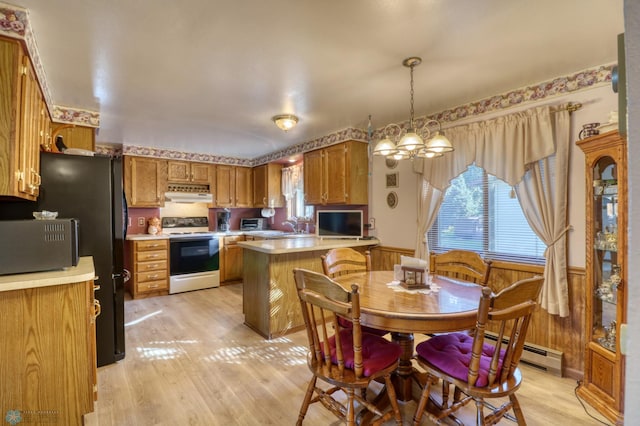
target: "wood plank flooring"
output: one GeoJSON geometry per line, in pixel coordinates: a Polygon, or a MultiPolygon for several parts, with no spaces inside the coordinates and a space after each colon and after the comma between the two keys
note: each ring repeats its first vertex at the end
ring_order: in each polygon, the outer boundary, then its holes
{"type": "MultiPolygon", "coordinates": [[[[292,425],[296,423],[299,408],[310,376],[306,364],[306,333],[302,331],[269,341],[243,325],[242,302],[242,283],[218,288],[144,299],[125,301],[126,343],[126,356],[124,360],[98,369],[98,399],[94,412],[84,417],[87,426],[157,425],[292,425]]],[[[529,425],[600,425],[599,421],[588,416],[574,395],[575,380],[558,378],[523,365],[524,382],[518,395],[529,425]]],[[[321,406],[312,406],[305,419],[304,425],[338,425],[337,419],[321,406]]],[[[411,424],[415,403],[401,404],[405,426],[411,424]]],[[[469,404],[463,419],[466,424],[474,424],[474,407],[469,404]]],[[[593,408],[585,406],[598,419],[604,419],[593,408]]],[[[498,424],[514,424],[507,419],[498,424]]],[[[425,419],[422,424],[431,424],[425,419]]]]}

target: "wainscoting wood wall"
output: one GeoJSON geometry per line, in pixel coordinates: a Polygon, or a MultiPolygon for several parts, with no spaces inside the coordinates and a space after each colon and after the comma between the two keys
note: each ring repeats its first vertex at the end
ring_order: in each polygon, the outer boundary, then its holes
{"type": "MultiPolygon", "coordinates": [[[[548,314],[546,310],[540,309],[535,313],[529,328],[527,342],[563,352],[563,376],[579,379],[583,377],[585,343],[583,330],[585,302],[585,268],[568,268],[568,293],[571,316],[564,318],[548,314]]],[[[489,285],[496,293],[517,280],[543,274],[543,266],[513,263],[493,260],[489,280],[489,285]]],[[[371,249],[372,266],[373,270],[392,270],[394,264],[400,264],[400,255],[413,256],[414,250],[391,247],[379,246],[371,249]]]]}

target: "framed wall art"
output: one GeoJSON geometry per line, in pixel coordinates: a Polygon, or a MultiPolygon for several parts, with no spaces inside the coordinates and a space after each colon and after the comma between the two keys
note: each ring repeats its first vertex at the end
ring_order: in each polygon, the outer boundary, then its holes
{"type": "Polygon", "coordinates": [[[396,188],[399,186],[399,182],[398,178],[399,178],[399,172],[395,172],[393,173],[386,174],[386,188],[396,188]]]}

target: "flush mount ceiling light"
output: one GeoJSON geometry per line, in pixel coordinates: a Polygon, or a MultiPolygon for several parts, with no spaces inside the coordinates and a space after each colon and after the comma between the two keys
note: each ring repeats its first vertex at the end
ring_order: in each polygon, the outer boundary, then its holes
{"type": "Polygon", "coordinates": [[[298,121],[298,117],[294,115],[290,114],[283,114],[272,117],[272,120],[276,125],[278,127],[285,132],[291,129],[296,125],[298,121]]]}
{"type": "Polygon", "coordinates": [[[411,57],[403,60],[402,64],[406,67],[410,68],[410,115],[409,128],[405,130],[400,126],[393,123],[386,126],[383,132],[384,138],[378,142],[374,149],[373,154],[383,156],[397,160],[404,159],[412,159],[416,157],[429,158],[442,156],[444,153],[453,151],[454,149],[449,141],[442,132],[440,122],[433,120],[426,121],[422,127],[418,129],[414,120],[414,85],[413,74],[414,68],[422,62],[421,58],[417,57],[411,57]],[[438,129],[433,135],[428,127],[434,124],[438,125],[438,129]]]}

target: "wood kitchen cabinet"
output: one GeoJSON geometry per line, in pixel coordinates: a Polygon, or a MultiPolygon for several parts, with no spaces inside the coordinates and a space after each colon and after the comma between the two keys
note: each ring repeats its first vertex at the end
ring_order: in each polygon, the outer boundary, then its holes
{"type": "Polygon", "coordinates": [[[577,391],[579,396],[594,407],[614,424],[624,424],[624,404],[626,356],[621,353],[621,325],[627,323],[627,300],[628,286],[626,261],[627,257],[628,194],[627,187],[627,151],[625,139],[616,130],[576,142],[585,154],[586,186],[586,279],[585,334],[586,340],[583,381],[577,391]]]}
{"type": "Polygon", "coordinates": [[[248,167],[221,165],[215,167],[215,189],[214,194],[216,207],[252,207],[252,169],[248,167]]]}
{"type": "Polygon", "coordinates": [[[266,208],[270,207],[277,208],[284,207],[285,203],[282,191],[282,165],[275,163],[270,163],[259,166],[253,168],[253,207],[260,208],[266,208]]]}
{"type": "Polygon", "coordinates": [[[245,237],[241,234],[236,236],[227,236],[220,238],[220,279],[222,283],[242,280],[243,276],[243,248],[237,245],[237,241],[245,241],[245,237]]]}
{"type": "Polygon", "coordinates": [[[13,423],[6,417],[11,412],[17,411],[22,419],[18,424],[41,425],[84,425],[83,416],[94,410],[94,402],[97,396],[97,370],[95,332],[95,322],[100,306],[94,302],[93,264],[90,257],[82,257],[78,266],[66,270],[28,274],[28,280],[23,274],[15,280],[10,276],[0,276],[0,331],[4,344],[0,346],[0,358],[2,362],[0,370],[0,411],[7,424],[13,423]]]}
{"type": "Polygon", "coordinates": [[[68,148],[84,149],[90,151],[95,151],[95,135],[96,129],[91,127],[71,125],[67,124],[53,124],[52,127],[52,150],[57,151],[55,144],[57,136],[62,136],[64,145],[68,148]]]}
{"type": "Polygon", "coordinates": [[[214,166],[210,164],[182,161],[176,161],[168,160],[168,176],[167,178],[168,182],[183,183],[205,184],[209,184],[214,166]]]}
{"type": "Polygon", "coordinates": [[[130,252],[132,257],[130,263],[133,269],[131,279],[128,284],[130,293],[133,299],[164,294],[168,294],[169,288],[169,239],[150,239],[148,240],[137,240],[129,241],[132,245],[130,252]]]}
{"type": "Polygon", "coordinates": [[[124,156],[124,182],[126,198],[129,207],[159,207],[164,206],[164,196],[167,186],[167,161],[163,160],[145,157],[124,156]]]}
{"type": "Polygon", "coordinates": [[[312,151],[304,154],[304,174],[305,204],[323,204],[360,205],[368,203],[368,167],[367,144],[355,141],[349,141],[312,151]]]}
{"type": "Polygon", "coordinates": [[[0,176],[0,196],[9,196],[32,200],[37,199],[41,180],[40,176],[39,153],[41,149],[49,150],[51,146],[51,120],[31,62],[19,41],[0,37],[0,164],[4,173],[0,176]]]}

